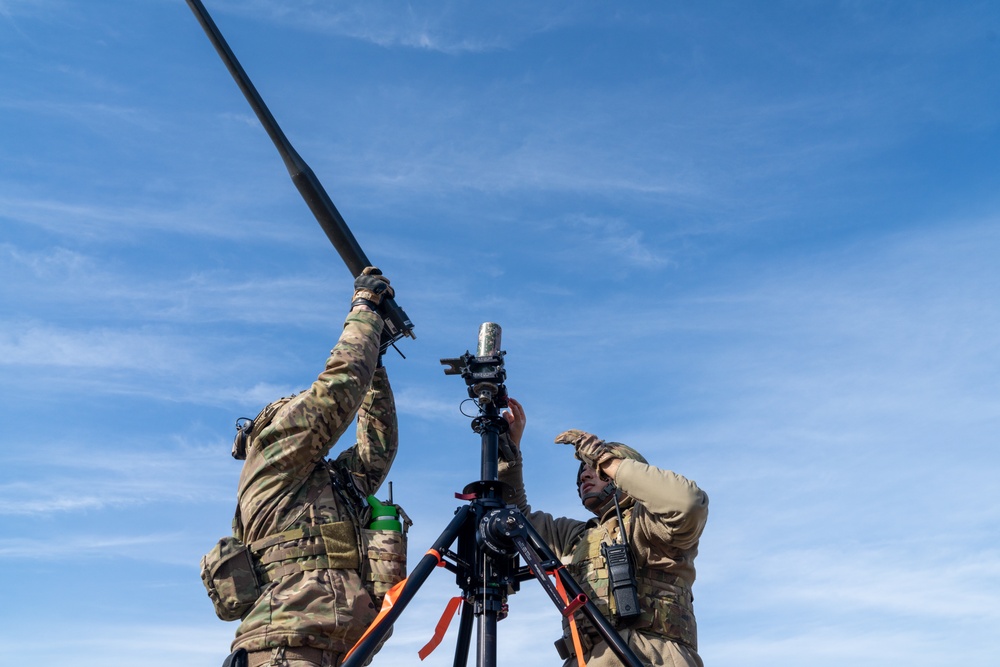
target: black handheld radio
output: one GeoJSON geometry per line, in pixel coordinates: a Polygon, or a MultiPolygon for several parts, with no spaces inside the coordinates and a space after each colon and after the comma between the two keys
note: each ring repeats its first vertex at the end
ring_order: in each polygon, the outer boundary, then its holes
{"type": "Polygon", "coordinates": [[[620,621],[627,621],[633,619],[641,613],[638,597],[637,584],[634,572],[634,566],[616,492],[613,496],[621,538],[621,542],[610,544],[602,544],[601,551],[609,573],[609,582],[616,608],[616,615],[620,621]]]}

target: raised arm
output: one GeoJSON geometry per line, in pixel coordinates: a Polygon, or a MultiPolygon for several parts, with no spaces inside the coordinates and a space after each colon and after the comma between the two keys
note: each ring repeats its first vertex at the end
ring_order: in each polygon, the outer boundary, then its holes
{"type": "Polygon", "coordinates": [[[369,389],[377,361],[382,323],[381,317],[374,312],[357,310],[347,316],[340,339],[331,352],[323,371],[309,388],[284,405],[273,420],[257,435],[255,444],[266,464],[280,471],[289,472],[308,467],[326,456],[332,446],[349,426],[369,389]]]}
{"type": "Polygon", "coordinates": [[[278,472],[277,477],[308,473],[312,466],[323,459],[353,419],[370,387],[378,359],[380,338],[384,325],[382,317],[376,312],[383,296],[391,296],[394,292],[387,279],[376,267],[367,267],[355,279],[355,288],[343,331],[327,362],[324,370],[308,389],[284,404],[267,424],[254,431],[254,445],[248,453],[241,485],[253,478],[278,472]]]}
{"type": "Polygon", "coordinates": [[[398,434],[396,410],[392,391],[385,368],[381,367],[376,370],[372,384],[358,411],[357,443],[340,454],[336,462],[351,471],[360,482],[366,494],[375,494],[387,476],[398,449],[398,434]]]}
{"type": "Polygon", "coordinates": [[[633,458],[627,458],[622,452],[634,451],[619,443],[608,443],[593,434],[578,430],[569,430],[556,437],[556,442],[574,446],[576,457],[592,470],[599,471],[602,477],[615,483],[619,489],[636,501],[638,505],[637,516],[642,518],[637,524],[651,540],[673,548],[687,549],[696,547],[708,517],[708,496],[695,483],[676,473],[658,468],[633,458]]]}
{"type": "Polygon", "coordinates": [[[513,398],[508,398],[510,413],[503,413],[509,424],[509,432],[500,437],[509,438],[516,456],[514,461],[501,461],[499,467],[499,480],[509,485],[513,493],[504,499],[510,504],[514,505],[528,518],[532,525],[560,558],[569,553],[571,548],[586,526],[585,522],[567,518],[554,517],[550,514],[538,511],[533,512],[527,501],[523,480],[523,460],[520,448],[520,444],[526,425],[526,416],[522,405],[513,398]]]}

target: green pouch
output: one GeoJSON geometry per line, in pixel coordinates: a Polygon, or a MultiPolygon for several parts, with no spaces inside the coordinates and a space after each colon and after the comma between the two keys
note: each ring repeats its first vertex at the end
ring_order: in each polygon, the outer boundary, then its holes
{"type": "Polygon", "coordinates": [[[261,593],[261,587],[252,556],[248,547],[234,537],[224,537],[201,560],[201,577],[218,616],[221,620],[230,621],[242,618],[250,609],[261,593]]]}

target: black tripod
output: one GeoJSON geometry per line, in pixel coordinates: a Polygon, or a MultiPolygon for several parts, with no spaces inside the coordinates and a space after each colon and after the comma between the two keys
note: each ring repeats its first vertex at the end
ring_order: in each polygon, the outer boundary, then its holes
{"type": "Polygon", "coordinates": [[[477,402],[481,414],[473,420],[472,427],[482,438],[481,480],[470,484],[457,497],[470,502],[457,510],[453,519],[413,569],[390,610],[358,645],[343,666],[360,667],[369,659],[431,572],[440,565],[454,573],[463,598],[454,667],[465,667],[471,644],[473,620],[478,618],[477,667],[495,667],[497,651],[497,623],[503,612],[507,595],[518,590],[521,581],[536,578],[560,612],[567,617],[580,609],[623,663],[631,667],[641,667],[642,663],[588,598],[518,508],[506,505],[503,499],[505,484],[498,481],[499,456],[512,457],[513,451],[500,452],[500,436],[509,426],[499,411],[507,405],[503,353],[500,349],[500,326],[491,322],[480,326],[477,356],[466,354],[456,359],[442,359],[447,375],[462,375],[468,386],[470,397],[477,402]],[[549,578],[550,574],[558,578],[566,593],[566,601],[549,578]],[[457,540],[457,552],[449,549],[457,540]],[[519,557],[524,559],[526,566],[520,566],[519,557]]]}

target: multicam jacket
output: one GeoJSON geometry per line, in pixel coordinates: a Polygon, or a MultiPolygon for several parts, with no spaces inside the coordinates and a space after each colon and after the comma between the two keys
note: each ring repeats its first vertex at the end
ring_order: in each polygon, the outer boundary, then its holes
{"type": "MultiPolygon", "coordinates": [[[[614,614],[614,601],[609,589],[607,572],[600,548],[601,544],[620,540],[620,528],[613,508],[603,516],[586,522],[530,510],[524,490],[521,457],[512,463],[501,462],[499,478],[513,488],[512,502],[519,507],[587,594],[645,664],[655,665],[703,667],[697,652],[697,635],[690,588],[695,580],[694,561],[708,512],[708,496],[692,482],[681,476],[634,460],[622,459],[614,482],[627,495],[621,504],[625,529],[635,563],[641,614],[637,619],[620,626],[614,614]]],[[[584,659],[588,667],[601,667],[622,664],[581,613],[577,611],[576,618],[582,630],[584,659]]],[[[573,654],[568,629],[564,629],[565,639],[560,641],[568,653],[573,654]]],[[[565,666],[577,665],[577,659],[571,655],[565,666]]]]}
{"type": "Polygon", "coordinates": [[[384,369],[376,369],[382,320],[376,313],[358,312],[348,315],[341,338],[331,352],[325,368],[310,388],[288,401],[251,442],[238,486],[238,511],[233,534],[247,544],[265,542],[269,536],[301,529],[303,537],[266,549],[261,560],[263,593],[239,625],[232,647],[251,651],[283,646],[307,646],[325,650],[344,651],[353,646],[377,612],[356,571],[359,563],[352,510],[333,488],[326,456],[357,414],[357,443],[339,455],[336,464],[345,466],[364,494],[374,494],[385,478],[397,451],[396,416],[392,392],[384,369]]]}

